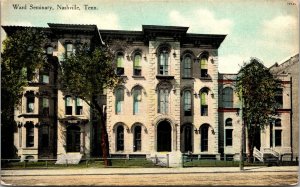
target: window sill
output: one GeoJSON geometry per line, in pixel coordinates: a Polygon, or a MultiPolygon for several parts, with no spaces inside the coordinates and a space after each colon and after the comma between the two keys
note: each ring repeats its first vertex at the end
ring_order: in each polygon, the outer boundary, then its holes
{"type": "Polygon", "coordinates": [[[123,78],[127,78],[127,75],[116,75],[119,77],[123,78]]]}
{"type": "Polygon", "coordinates": [[[170,80],[174,79],[174,76],[168,75],[156,75],[156,78],[159,79],[163,79],[170,80]]]}
{"type": "Polygon", "coordinates": [[[205,81],[211,81],[213,79],[209,76],[207,77],[201,77],[198,79],[205,81]]]}
{"type": "Polygon", "coordinates": [[[132,78],[139,79],[146,79],[144,78],[146,77],[142,76],[133,75],[132,78]]]}
{"type": "Polygon", "coordinates": [[[190,80],[195,78],[193,77],[182,77],[182,79],[190,79],[190,80]]]}

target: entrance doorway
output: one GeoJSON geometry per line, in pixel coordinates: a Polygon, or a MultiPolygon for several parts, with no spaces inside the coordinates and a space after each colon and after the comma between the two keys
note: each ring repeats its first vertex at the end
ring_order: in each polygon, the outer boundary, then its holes
{"type": "Polygon", "coordinates": [[[171,127],[170,123],[166,121],[163,121],[159,123],[157,127],[157,151],[160,152],[166,152],[164,151],[170,152],[171,150],[171,127]]]}
{"type": "Polygon", "coordinates": [[[75,125],[70,125],[72,126],[67,127],[67,152],[80,152],[80,127],[75,125]]]}
{"type": "Polygon", "coordinates": [[[260,126],[256,126],[254,137],[254,142],[253,146],[255,147],[259,150],[260,150],[261,144],[261,131],[260,126]]]}

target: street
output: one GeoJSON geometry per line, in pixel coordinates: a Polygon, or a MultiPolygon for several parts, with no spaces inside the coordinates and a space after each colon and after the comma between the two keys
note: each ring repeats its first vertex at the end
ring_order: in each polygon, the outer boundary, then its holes
{"type": "Polygon", "coordinates": [[[100,171],[95,169],[86,170],[66,170],[65,174],[60,174],[65,171],[59,169],[57,173],[55,170],[27,171],[23,171],[23,176],[21,171],[16,171],[14,175],[11,174],[15,171],[8,171],[2,176],[2,184],[7,185],[11,184],[19,186],[46,185],[64,186],[75,185],[90,185],[95,186],[106,185],[117,186],[121,185],[125,186],[136,186],[140,185],[144,186],[171,185],[183,185],[206,186],[210,185],[235,186],[242,186],[246,185],[250,186],[275,185],[281,186],[292,185],[296,185],[298,181],[298,168],[294,167],[292,170],[288,169],[280,169],[280,167],[275,167],[271,168],[265,168],[265,171],[261,168],[257,168],[250,169],[240,172],[235,169],[229,168],[227,172],[223,167],[220,172],[216,172],[216,168],[179,168],[177,171],[173,168],[156,169],[156,174],[154,169],[146,170],[148,169],[126,169],[119,171],[119,169],[108,169],[109,171],[102,169],[100,171]],[[37,171],[40,174],[36,175],[37,171]]]}

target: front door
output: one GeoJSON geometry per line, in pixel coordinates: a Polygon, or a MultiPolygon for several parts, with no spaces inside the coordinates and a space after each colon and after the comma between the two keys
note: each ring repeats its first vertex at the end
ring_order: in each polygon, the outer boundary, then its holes
{"type": "Polygon", "coordinates": [[[80,152],[80,127],[75,125],[70,125],[72,126],[67,127],[67,152],[80,152]]]}
{"type": "Polygon", "coordinates": [[[170,123],[166,121],[163,121],[159,123],[157,127],[157,151],[160,152],[170,152],[171,150],[171,127],[170,123]]]}

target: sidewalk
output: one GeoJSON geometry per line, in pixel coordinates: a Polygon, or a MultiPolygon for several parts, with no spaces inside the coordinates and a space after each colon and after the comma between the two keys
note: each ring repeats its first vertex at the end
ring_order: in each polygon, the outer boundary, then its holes
{"type": "Polygon", "coordinates": [[[275,166],[271,167],[259,166],[257,167],[245,167],[243,171],[239,171],[239,167],[200,167],[178,168],[87,168],[81,169],[83,168],[69,169],[35,169],[13,170],[1,170],[1,175],[4,176],[59,176],[66,175],[64,176],[75,175],[131,175],[154,174],[170,174],[193,173],[224,173],[247,172],[298,172],[299,166],[275,166]]]}

